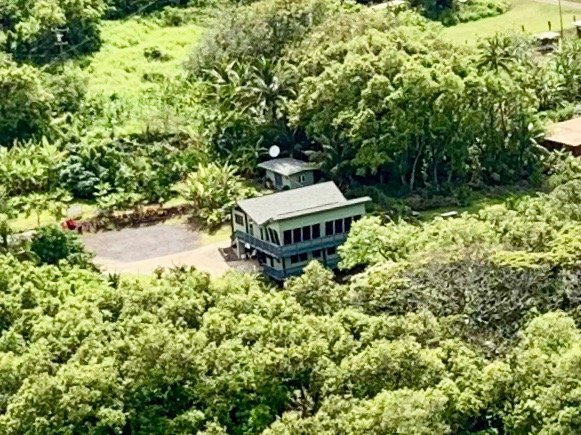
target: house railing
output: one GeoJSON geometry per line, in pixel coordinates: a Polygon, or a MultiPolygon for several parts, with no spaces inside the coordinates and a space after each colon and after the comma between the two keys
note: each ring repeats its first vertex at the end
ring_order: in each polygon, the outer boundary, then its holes
{"type": "Polygon", "coordinates": [[[318,238],[293,244],[280,246],[257,238],[241,231],[236,231],[236,238],[251,246],[256,249],[278,258],[285,257],[315,250],[324,249],[338,246],[346,240],[347,236],[346,234],[341,234],[323,237],[318,238]]]}

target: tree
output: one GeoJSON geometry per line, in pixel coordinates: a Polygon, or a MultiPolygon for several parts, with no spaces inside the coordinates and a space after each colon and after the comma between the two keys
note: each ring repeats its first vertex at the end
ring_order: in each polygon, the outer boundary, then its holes
{"type": "Polygon", "coordinates": [[[242,5],[232,10],[225,10],[217,20],[218,26],[204,37],[196,47],[187,66],[189,73],[194,77],[204,77],[205,72],[222,65],[227,65],[234,61],[243,62],[252,59],[266,58],[270,61],[274,61],[281,56],[285,48],[302,39],[311,28],[321,22],[335,7],[335,3],[319,0],[273,0],[256,2],[248,5],[242,5]]]}
{"type": "Polygon", "coordinates": [[[53,94],[46,88],[42,73],[33,67],[25,65],[19,66],[0,55],[0,144],[5,145],[11,145],[14,140],[19,138],[23,139],[37,135],[47,129],[51,118],[55,98],[53,94]]]}
{"type": "Polygon", "coordinates": [[[64,53],[68,56],[92,51],[98,48],[100,44],[100,36],[99,25],[101,17],[105,10],[104,0],[69,1],[63,0],[47,0],[41,3],[34,0],[6,0],[0,7],[0,16],[5,24],[2,30],[4,51],[11,53],[18,60],[42,64],[47,63],[59,57],[64,53]],[[61,43],[65,43],[64,49],[61,43]]]}
{"type": "Polygon", "coordinates": [[[45,138],[39,143],[30,142],[24,143],[19,143],[10,149],[6,148],[0,148],[0,184],[5,187],[7,194],[12,196],[51,191],[58,185],[58,168],[64,156],[57,146],[49,143],[45,138]]]}
{"type": "Polygon", "coordinates": [[[13,200],[14,207],[28,217],[33,214],[35,214],[37,219],[37,226],[40,226],[41,220],[41,216],[46,213],[55,218],[57,221],[61,219],[65,216],[66,211],[65,211],[72,199],[71,195],[63,189],[58,189],[51,192],[45,193],[33,193],[22,197],[18,197],[13,200]]]}

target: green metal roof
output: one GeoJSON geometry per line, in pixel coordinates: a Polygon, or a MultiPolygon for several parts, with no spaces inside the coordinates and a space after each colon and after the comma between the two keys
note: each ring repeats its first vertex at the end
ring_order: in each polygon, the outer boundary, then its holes
{"type": "Polygon", "coordinates": [[[238,202],[238,206],[255,222],[260,225],[270,221],[278,221],[348,206],[358,204],[365,203],[371,201],[370,197],[366,197],[347,200],[338,188],[333,182],[327,182],[253,198],[248,199],[238,202]]]}

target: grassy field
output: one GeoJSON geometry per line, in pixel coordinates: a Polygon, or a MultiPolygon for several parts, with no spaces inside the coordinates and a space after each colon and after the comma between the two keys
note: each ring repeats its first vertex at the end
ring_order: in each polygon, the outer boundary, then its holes
{"type": "MultiPolygon", "coordinates": [[[[465,42],[472,43],[483,37],[491,36],[498,32],[522,32],[523,25],[526,33],[533,34],[548,30],[548,22],[552,22],[552,29],[558,31],[560,26],[559,21],[559,13],[557,4],[542,3],[534,0],[512,0],[511,9],[506,13],[499,16],[483,19],[473,22],[464,23],[444,29],[443,34],[445,38],[458,42],[465,42]]],[[[578,8],[571,6],[563,6],[563,21],[565,29],[572,29],[572,23],[575,17],[581,20],[581,3],[578,8]]]]}
{"type": "MultiPolygon", "coordinates": [[[[10,226],[13,231],[17,233],[33,230],[38,227],[38,223],[40,220],[40,226],[43,226],[53,224],[59,224],[66,218],[64,218],[59,221],[48,212],[43,212],[39,217],[34,213],[28,216],[21,214],[14,219],[10,221],[10,226]]],[[[87,203],[75,202],[69,206],[81,212],[82,218],[86,219],[95,216],[97,212],[97,206],[93,203],[87,203]]]]}
{"type": "Polygon", "coordinates": [[[138,99],[146,91],[159,85],[157,79],[162,77],[171,78],[183,74],[182,64],[187,60],[193,46],[203,31],[203,27],[197,24],[189,24],[177,27],[168,27],[160,25],[154,18],[135,18],[124,21],[113,21],[105,22],[102,29],[104,43],[100,51],[94,55],[87,70],[91,77],[89,85],[89,94],[115,95],[127,99],[138,99]],[[163,60],[153,60],[146,57],[146,50],[157,49],[163,55],[168,57],[163,60]]]}
{"type": "Polygon", "coordinates": [[[519,199],[535,195],[539,192],[535,189],[527,189],[515,187],[513,188],[507,187],[498,190],[484,193],[474,193],[468,200],[466,205],[462,206],[454,206],[440,207],[420,212],[419,218],[423,221],[428,221],[440,216],[444,213],[455,211],[460,214],[464,213],[475,214],[484,208],[490,206],[504,203],[510,199],[519,199]]]}

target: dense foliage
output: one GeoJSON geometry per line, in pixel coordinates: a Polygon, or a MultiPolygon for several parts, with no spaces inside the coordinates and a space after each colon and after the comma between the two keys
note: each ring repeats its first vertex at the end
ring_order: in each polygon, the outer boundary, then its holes
{"type": "MultiPolygon", "coordinates": [[[[45,63],[60,57],[52,27],[68,27],[66,52],[93,50],[99,44],[97,21],[104,10],[101,1],[9,1],[1,5],[1,45],[15,57],[0,60],[0,134],[4,148],[0,148],[0,433],[182,433],[353,434],[414,433],[580,433],[581,277],[581,160],[548,160],[537,146],[545,118],[567,118],[581,97],[580,43],[567,43],[550,58],[535,56],[528,41],[499,34],[472,48],[443,42],[439,26],[412,12],[369,11],[353,4],[322,0],[264,0],[244,3],[222,13],[190,58],[187,81],[170,83],[152,73],[142,79],[159,82],[159,90],[137,100],[159,117],[128,132],[125,123],[136,111],[121,97],[84,99],[83,82],[76,71],[34,67],[24,62],[45,63]],[[358,220],[340,251],[342,271],[338,277],[315,262],[281,288],[255,275],[233,272],[217,280],[192,269],[159,270],[150,280],[105,276],[94,269],[77,236],[54,227],[42,228],[30,235],[14,235],[9,224],[18,214],[62,216],[73,197],[94,201],[102,213],[166,200],[177,191],[191,204],[194,216],[212,226],[223,221],[236,200],[255,193],[240,175],[251,176],[269,145],[278,143],[284,154],[310,158],[319,164],[324,175],[356,193],[371,191],[380,209],[391,201],[388,190],[444,194],[477,186],[543,179],[547,192],[485,208],[474,214],[422,223],[392,220],[384,215],[358,220]]],[[[110,15],[124,16],[183,1],[110,1],[110,15]]],[[[436,13],[432,18],[463,20],[460,4],[423,3],[419,9],[446,6],[452,14],[436,13]]],[[[142,52],[146,62],[160,62],[165,53],[153,47],[142,52]]],[[[475,1],[468,4],[492,11],[496,3],[475,1]]]]}
{"type": "Polygon", "coordinates": [[[188,4],[194,4],[201,5],[206,2],[202,0],[198,1],[186,0],[160,0],[156,1],[146,0],[105,0],[108,7],[107,14],[107,18],[122,18],[128,15],[139,14],[145,14],[169,6],[184,6],[188,4]]]}
{"type": "Polygon", "coordinates": [[[412,257],[418,253],[443,249],[454,251],[468,248],[503,249],[543,254],[550,261],[565,263],[577,255],[581,244],[581,235],[578,230],[581,220],[581,165],[572,157],[565,165],[568,175],[562,170],[555,178],[559,183],[550,193],[527,197],[517,200],[509,200],[502,204],[485,207],[476,214],[466,214],[456,219],[448,220],[440,218],[418,225],[405,222],[391,222],[384,224],[376,217],[370,217],[356,223],[347,242],[341,249],[344,257],[343,266],[349,268],[362,264],[375,264],[379,262],[404,260],[412,257]]]}
{"type": "MultiPolygon", "coordinates": [[[[361,281],[377,276],[384,287],[403,281],[400,277],[381,275],[372,270],[348,286],[334,283],[331,273],[313,263],[302,277],[289,282],[283,290],[274,290],[251,275],[232,274],[215,282],[199,272],[175,270],[149,282],[124,282],[113,286],[98,274],[65,265],[42,267],[0,256],[0,286],[3,290],[0,345],[1,402],[0,425],[3,433],[57,432],[65,428],[86,433],[117,432],[146,433],[207,431],[211,433],[339,433],[442,433],[482,430],[536,432],[552,429],[559,433],[575,430],[579,404],[575,391],[577,359],[581,338],[572,318],[562,313],[550,313],[532,320],[498,356],[474,341],[463,341],[467,322],[452,309],[434,316],[424,307],[400,313],[376,302],[383,292],[351,302],[350,294],[363,294],[361,281]]],[[[524,291],[523,280],[516,285],[502,274],[491,280],[510,286],[514,292],[524,291]]],[[[458,277],[453,274],[440,274],[444,288],[458,277]]],[[[488,308],[496,317],[504,314],[501,303],[488,308]]],[[[490,296],[494,300],[503,290],[497,283],[490,296]]]]}
{"type": "Polygon", "coordinates": [[[538,148],[545,117],[538,111],[558,112],[578,100],[572,79],[578,76],[575,60],[580,47],[575,43],[565,45],[551,60],[539,59],[528,40],[501,35],[483,41],[478,48],[450,44],[442,40],[439,26],[411,12],[381,12],[328,5],[318,13],[311,10],[313,3],[289,2],[282,4],[265,1],[238,8],[239,13],[221,20],[217,31],[198,46],[189,65],[191,76],[203,82],[198,86],[199,102],[206,107],[204,122],[205,134],[216,149],[253,164],[264,155],[264,144],[277,143],[287,154],[308,156],[320,164],[326,176],[351,187],[359,183],[380,182],[409,191],[422,190],[445,192],[461,184],[482,185],[513,183],[523,179],[535,182],[539,177],[541,153],[538,148]],[[287,30],[273,31],[267,26],[276,26],[287,30]],[[303,9],[310,25],[305,27],[303,9]],[[278,25],[281,15],[285,25],[278,25]]]}
{"type": "Polygon", "coordinates": [[[484,18],[501,14],[507,11],[509,7],[509,3],[503,0],[469,0],[465,1],[451,0],[410,0],[410,6],[415,9],[428,18],[441,21],[445,25],[453,25],[462,22],[473,21],[484,18]]]}
{"type": "Polygon", "coordinates": [[[0,3],[0,44],[6,52],[11,53],[16,59],[36,63],[46,63],[59,56],[64,52],[69,55],[93,51],[100,46],[100,20],[105,10],[105,4],[103,0],[86,0],[80,1],[58,0],[45,0],[40,2],[35,0],[7,0],[0,3]],[[59,34],[63,36],[59,42],[59,34]],[[65,46],[60,45],[61,41],[65,46]]]}

